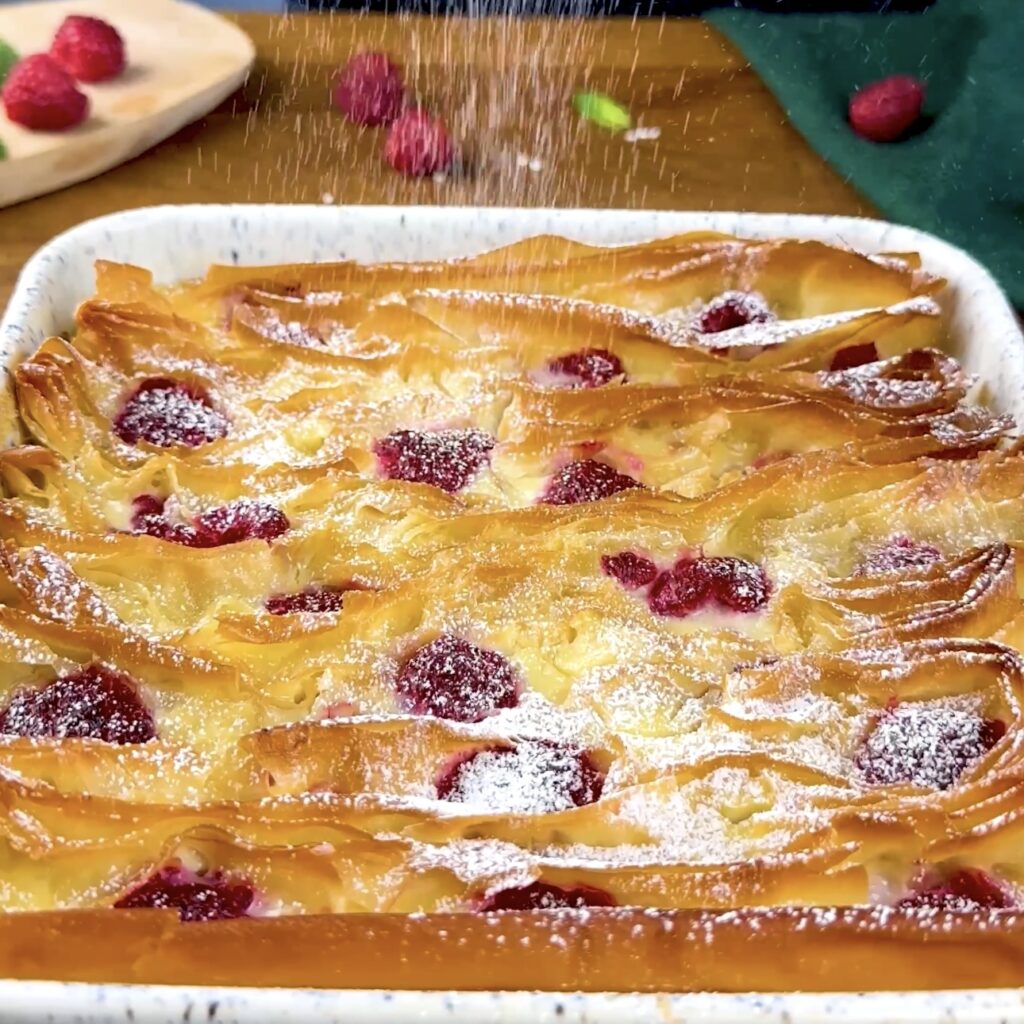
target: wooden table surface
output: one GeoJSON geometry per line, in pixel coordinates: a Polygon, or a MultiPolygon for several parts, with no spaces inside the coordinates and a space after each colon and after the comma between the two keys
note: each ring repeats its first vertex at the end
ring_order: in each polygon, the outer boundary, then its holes
{"type": "Polygon", "coordinates": [[[620,207],[870,214],[873,210],[802,141],[742,56],[709,26],[698,20],[480,20],[352,15],[249,15],[235,16],[258,46],[258,64],[245,89],[211,114],[132,162],[89,182],[0,211],[0,305],[6,302],[21,264],[46,240],[82,220],[119,210],[152,204],[194,202],[308,202],[620,207]],[[401,179],[382,161],[383,131],[349,126],[329,103],[331,73],[355,49],[385,48],[406,66],[408,80],[419,98],[444,114],[465,149],[465,173],[442,181],[401,179]],[[582,87],[601,89],[627,105],[643,125],[660,128],[660,139],[632,143],[575,117],[570,97],[582,87]]]}

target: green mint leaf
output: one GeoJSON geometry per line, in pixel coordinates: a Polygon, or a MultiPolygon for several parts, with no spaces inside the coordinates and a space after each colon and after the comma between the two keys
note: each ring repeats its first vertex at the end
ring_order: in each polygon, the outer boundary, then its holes
{"type": "Polygon", "coordinates": [[[632,126],[632,118],[625,108],[606,95],[596,92],[579,92],[573,98],[574,107],[580,116],[601,126],[616,131],[628,129],[632,126]]]}

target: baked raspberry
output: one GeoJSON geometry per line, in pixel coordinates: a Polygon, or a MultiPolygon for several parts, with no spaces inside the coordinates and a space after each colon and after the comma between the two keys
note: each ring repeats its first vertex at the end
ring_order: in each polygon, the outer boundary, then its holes
{"type": "Polygon", "coordinates": [[[267,502],[245,498],[210,510],[196,517],[194,524],[198,539],[198,547],[216,547],[252,539],[259,539],[269,541],[282,535],[291,527],[286,515],[274,505],[267,502]]]}
{"type": "Polygon", "coordinates": [[[115,744],[145,743],[156,735],[152,714],[140,698],[136,685],[128,676],[98,664],[89,664],[58,678],[42,688],[17,690],[0,714],[0,733],[30,737],[69,737],[92,738],[115,744]]]}
{"type": "Polygon", "coordinates": [[[536,880],[528,885],[510,888],[493,893],[482,900],[477,909],[483,913],[518,911],[569,909],[581,909],[589,907],[613,907],[617,905],[615,899],[608,893],[595,887],[583,885],[566,888],[536,880]]]}
{"type": "Polygon", "coordinates": [[[615,355],[606,349],[586,348],[550,360],[547,366],[549,372],[564,380],[567,385],[574,388],[593,388],[605,385],[617,377],[624,376],[623,362],[615,355]]]}
{"type": "Polygon", "coordinates": [[[453,159],[453,147],[444,123],[438,118],[422,110],[412,109],[401,113],[393,122],[389,128],[384,151],[385,158],[392,168],[401,173],[410,176],[426,176],[447,169],[453,159]]]}
{"type": "Polygon", "coordinates": [[[489,747],[459,757],[442,771],[436,783],[438,799],[475,806],[488,813],[544,814],[587,805],[600,799],[605,777],[588,751],[546,740],[523,740],[510,747],[489,747]]]}
{"type": "Polygon", "coordinates": [[[401,668],[395,683],[400,704],[410,713],[466,722],[477,722],[503,708],[512,708],[518,703],[519,687],[513,667],[501,654],[479,647],[452,634],[444,634],[416,651],[401,668]]]}
{"type": "Polygon", "coordinates": [[[839,372],[879,361],[880,356],[875,342],[871,341],[845,347],[840,349],[834,354],[829,367],[829,372],[839,372]]]}
{"type": "Polygon", "coordinates": [[[495,440],[491,435],[477,429],[448,429],[436,431],[398,430],[376,442],[374,449],[381,473],[387,478],[429,484],[451,493],[455,493],[467,486],[484,466],[488,465],[495,440]]]}
{"type": "Polygon", "coordinates": [[[651,583],[658,575],[658,569],[654,562],[632,552],[626,551],[613,555],[605,555],[600,559],[603,572],[615,579],[625,588],[629,590],[641,589],[651,583]]]}
{"type": "Polygon", "coordinates": [[[246,915],[256,896],[252,886],[245,882],[233,882],[216,873],[202,878],[175,866],[163,869],[120,898],[114,905],[116,909],[153,909],[176,910],[183,923],[238,918],[246,915]]]}
{"type": "Polygon", "coordinates": [[[907,702],[893,704],[879,715],[857,754],[856,764],[863,778],[871,784],[892,785],[903,783],[944,790],[954,785],[967,767],[994,747],[1006,732],[1006,725],[998,719],[986,719],[969,710],[941,702],[907,702]]]}
{"type": "Polygon", "coordinates": [[[710,596],[712,580],[702,559],[682,559],[672,569],[661,573],[654,582],[648,596],[648,605],[654,614],[671,617],[685,617],[703,607],[710,596]]]}
{"type": "Polygon", "coordinates": [[[160,447],[186,446],[197,447],[211,442],[226,435],[228,431],[227,418],[213,407],[210,397],[202,388],[167,378],[149,378],[138,386],[113,421],[113,430],[125,443],[136,444],[141,441],[160,447]]]}
{"type": "Polygon", "coordinates": [[[895,535],[883,544],[869,550],[855,568],[855,574],[866,575],[896,573],[914,569],[928,568],[941,559],[941,552],[931,544],[920,542],[904,535],[895,535]]]}
{"type": "Polygon", "coordinates": [[[908,75],[894,75],[874,82],[857,91],[849,101],[848,115],[851,126],[858,135],[873,142],[892,142],[902,137],[920,118],[925,96],[923,83],[918,79],[908,75]]]}
{"type": "Polygon", "coordinates": [[[302,613],[329,613],[342,611],[344,594],[350,590],[362,588],[355,585],[343,586],[310,586],[299,592],[275,594],[270,596],[265,603],[265,609],[272,614],[279,615],[302,613]]]}
{"type": "Polygon", "coordinates": [[[99,18],[73,15],[67,17],[58,29],[50,48],[50,56],[69,74],[81,81],[93,83],[105,81],[116,77],[122,73],[126,64],[125,44],[122,37],[113,26],[99,18]]]}
{"type": "Polygon", "coordinates": [[[728,291],[711,300],[699,313],[695,322],[696,329],[703,333],[716,333],[741,327],[751,323],[769,322],[775,318],[763,297],[755,293],[728,291]]]}
{"type": "Polygon", "coordinates": [[[1009,909],[1015,905],[1012,897],[993,876],[979,869],[960,869],[945,878],[927,882],[915,892],[899,901],[896,906],[900,908],[933,908],[943,911],[976,911],[988,909],[1009,909]]]}
{"type": "Polygon", "coordinates": [[[770,589],[766,575],[760,566],[748,560],[731,557],[712,557],[701,560],[709,582],[709,593],[712,599],[725,608],[739,612],[753,612],[764,606],[768,599],[770,589]]]}
{"type": "Polygon", "coordinates": [[[132,533],[151,536],[167,541],[194,547],[201,546],[198,534],[193,526],[185,523],[173,523],[166,518],[165,508],[166,500],[153,495],[146,494],[136,497],[133,501],[133,512],[131,522],[132,533]]]}
{"type": "Polygon", "coordinates": [[[541,503],[553,505],[565,505],[600,500],[611,496],[624,490],[642,487],[638,481],[606,464],[592,459],[585,459],[566,464],[554,474],[540,499],[541,503]]]}
{"type": "Polygon", "coordinates": [[[404,92],[404,85],[401,69],[392,62],[387,54],[379,52],[365,52],[354,55],[341,70],[336,78],[332,95],[334,104],[353,123],[368,126],[374,126],[388,123],[394,120],[401,110],[404,92]]]}
{"type": "Polygon", "coordinates": [[[22,59],[12,68],[3,84],[0,94],[8,118],[13,122],[31,130],[56,132],[70,129],[84,121],[88,113],[89,101],[86,95],[79,90],[73,78],[47,54],[37,54],[22,59]]]}

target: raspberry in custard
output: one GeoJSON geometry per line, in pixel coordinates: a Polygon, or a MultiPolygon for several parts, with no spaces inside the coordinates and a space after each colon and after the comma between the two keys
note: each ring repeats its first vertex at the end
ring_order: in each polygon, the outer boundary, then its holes
{"type": "Polygon", "coordinates": [[[929,908],[950,912],[975,912],[983,910],[1010,909],[1016,906],[1012,896],[993,876],[979,869],[959,869],[943,879],[927,882],[910,895],[902,899],[895,905],[899,908],[929,908]]]}
{"type": "Polygon", "coordinates": [[[145,743],[157,735],[152,714],[142,700],[135,684],[128,676],[98,664],[89,664],[58,678],[42,688],[17,690],[0,713],[0,733],[27,737],[90,738],[114,744],[145,743]]]}
{"type": "Polygon", "coordinates": [[[705,334],[718,333],[755,323],[763,323],[772,321],[776,318],[765,301],[759,294],[736,291],[727,291],[708,302],[698,314],[695,320],[696,329],[705,334]]]}
{"type": "Polygon", "coordinates": [[[192,922],[231,919],[246,916],[254,901],[256,891],[246,882],[231,881],[216,873],[201,878],[175,866],[163,869],[120,898],[114,905],[116,909],[152,909],[175,910],[183,922],[192,922]]]}
{"type": "Polygon", "coordinates": [[[395,684],[399,702],[408,712],[464,722],[476,722],[502,709],[516,707],[519,696],[519,686],[513,666],[500,654],[480,647],[452,634],[443,634],[415,652],[400,669],[395,684]]]}
{"type": "Polygon", "coordinates": [[[324,585],[307,587],[298,592],[274,594],[267,599],[264,607],[270,614],[281,615],[303,613],[311,613],[318,614],[342,611],[344,594],[350,590],[362,588],[354,584],[349,586],[324,585]]]}
{"type": "Polygon", "coordinates": [[[601,500],[625,490],[638,488],[642,486],[637,480],[616,470],[611,466],[593,459],[584,459],[569,463],[557,471],[552,477],[540,500],[542,504],[565,505],[601,500]]]}
{"type": "Polygon", "coordinates": [[[269,541],[282,535],[290,529],[290,523],[284,512],[269,502],[245,498],[207,511],[195,518],[194,523],[199,547],[215,547],[253,539],[259,539],[269,541]]]}
{"type": "Polygon", "coordinates": [[[515,745],[487,747],[459,757],[442,771],[436,783],[438,799],[478,807],[485,813],[544,814],[587,805],[600,799],[605,777],[588,751],[548,740],[522,740],[515,745]]]}
{"type": "Polygon", "coordinates": [[[855,568],[855,573],[859,575],[872,575],[896,573],[929,568],[941,559],[942,555],[938,548],[925,542],[920,542],[904,535],[897,535],[880,545],[869,550],[855,568]]]}
{"type": "Polygon", "coordinates": [[[684,617],[710,604],[715,604],[727,610],[744,613],[756,612],[766,604],[770,594],[770,586],[764,570],[753,561],[733,557],[681,558],[672,569],[660,574],[648,594],[648,605],[655,614],[672,617],[684,617]]]}
{"type": "Polygon", "coordinates": [[[619,357],[606,349],[584,348],[584,349],[554,358],[547,363],[547,370],[568,387],[577,388],[594,388],[604,386],[616,378],[624,376],[624,367],[619,357]]]}
{"type": "Polygon", "coordinates": [[[627,590],[641,589],[654,581],[658,575],[658,569],[655,563],[649,559],[630,551],[625,551],[612,555],[601,556],[601,566],[604,573],[616,580],[627,590]]]}
{"type": "Polygon", "coordinates": [[[386,478],[433,485],[449,493],[455,493],[466,487],[483,467],[488,465],[495,440],[491,435],[476,429],[449,429],[434,431],[423,431],[403,429],[391,433],[376,443],[375,452],[382,475],[386,478]]]}
{"type": "Polygon", "coordinates": [[[198,447],[227,436],[228,422],[225,416],[214,407],[208,393],[201,387],[167,378],[149,378],[137,386],[113,421],[114,432],[124,443],[137,444],[142,441],[158,447],[198,447]]]}
{"type": "Polygon", "coordinates": [[[538,880],[527,885],[500,890],[489,895],[477,906],[478,911],[485,913],[499,912],[616,907],[616,900],[608,893],[595,887],[582,885],[565,888],[538,880]]]}
{"type": "Polygon", "coordinates": [[[906,702],[890,704],[878,717],[856,756],[856,765],[866,782],[878,785],[893,785],[905,783],[941,790],[952,788],[967,768],[994,747],[1006,732],[1006,724],[997,719],[984,718],[971,710],[940,702],[906,702]]]}
{"type": "Polygon", "coordinates": [[[131,532],[154,537],[167,541],[193,547],[200,546],[199,537],[194,527],[186,523],[172,522],[167,518],[165,510],[166,500],[150,494],[142,494],[133,499],[133,512],[131,520],[131,532]]]}

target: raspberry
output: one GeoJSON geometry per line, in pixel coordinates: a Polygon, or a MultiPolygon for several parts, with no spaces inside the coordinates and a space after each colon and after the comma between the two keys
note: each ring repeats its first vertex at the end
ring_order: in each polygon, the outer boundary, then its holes
{"type": "Polygon", "coordinates": [[[229,882],[218,873],[202,878],[194,876],[180,868],[169,867],[163,869],[120,898],[114,905],[116,909],[169,909],[177,911],[182,922],[191,922],[238,918],[246,915],[256,895],[252,885],[241,882],[229,882]]]}
{"type": "Polygon", "coordinates": [[[193,547],[202,546],[195,528],[185,523],[174,523],[165,518],[165,500],[149,494],[143,494],[133,499],[133,513],[131,521],[131,532],[154,537],[167,541],[193,547]]]}
{"type": "Polygon", "coordinates": [[[614,555],[605,555],[600,559],[603,572],[615,579],[627,590],[641,589],[653,581],[658,576],[658,569],[653,561],[629,551],[625,551],[614,555]]]}
{"type": "Polygon", "coordinates": [[[563,466],[552,478],[540,500],[543,504],[564,505],[601,500],[624,490],[642,487],[638,481],[627,475],[620,473],[611,466],[591,459],[576,461],[563,466]]]}
{"type": "Polygon", "coordinates": [[[417,650],[401,669],[396,680],[396,688],[401,705],[414,714],[427,715],[463,722],[477,722],[501,709],[515,707],[518,702],[519,688],[512,665],[498,653],[484,649],[451,634],[445,634],[417,650]]]}
{"type": "Polygon", "coordinates": [[[903,136],[920,118],[925,96],[924,88],[920,80],[908,75],[895,75],[874,82],[857,91],[850,99],[848,111],[849,121],[854,131],[862,137],[874,142],[892,142],[903,136]]]}
{"type": "Polygon", "coordinates": [[[152,714],[139,697],[135,684],[128,676],[97,664],[92,664],[60,677],[42,688],[18,690],[0,713],[0,733],[31,737],[71,737],[92,738],[115,744],[144,743],[156,735],[152,714]]]}
{"type": "Polygon", "coordinates": [[[490,435],[475,429],[429,431],[397,430],[376,443],[375,451],[382,474],[387,478],[429,484],[453,494],[468,485],[483,466],[488,464],[495,441],[490,435]]]}
{"type": "Polygon", "coordinates": [[[907,783],[942,790],[952,787],[967,767],[995,746],[1006,732],[1006,725],[998,719],[986,719],[968,710],[937,702],[893,704],[880,715],[866,738],[856,759],[857,768],[868,783],[880,785],[907,783]]]}
{"type": "Polygon", "coordinates": [[[312,586],[298,592],[271,595],[265,602],[265,608],[270,614],[279,615],[302,613],[328,613],[342,610],[344,592],[354,589],[363,589],[355,585],[345,586],[312,586]]]}
{"type": "Polygon", "coordinates": [[[122,73],[126,64],[125,43],[114,27],[99,18],[79,16],[68,16],[58,29],[50,49],[50,56],[69,74],[83,82],[102,82],[116,77],[122,73]]]}
{"type": "Polygon", "coordinates": [[[588,907],[615,907],[617,902],[610,894],[595,887],[580,885],[568,889],[539,880],[527,885],[505,889],[491,894],[480,903],[478,910],[485,913],[497,912],[564,909],[580,909],[588,907]]]}
{"type": "Polygon", "coordinates": [[[37,54],[20,60],[9,73],[0,94],[7,116],[13,122],[34,131],[62,131],[75,127],[86,118],[89,105],[88,97],[78,89],[74,79],[47,54],[37,54]]]}
{"type": "Polygon", "coordinates": [[[648,605],[654,614],[673,617],[685,617],[702,607],[708,599],[711,586],[711,580],[702,560],[682,560],[670,570],[662,573],[656,579],[648,597],[648,605]]]}
{"type": "Polygon", "coordinates": [[[183,383],[167,378],[149,378],[137,386],[113,421],[113,430],[122,441],[132,445],[142,441],[160,447],[196,447],[209,443],[226,435],[228,431],[228,420],[214,408],[209,395],[199,386],[183,383]]]}
{"type": "Polygon", "coordinates": [[[895,904],[900,908],[932,908],[943,911],[977,911],[987,909],[1011,909],[1014,904],[1010,894],[988,873],[978,869],[960,869],[944,879],[929,882],[895,904]]]}
{"type": "Polygon", "coordinates": [[[699,313],[696,322],[696,328],[703,333],[716,333],[737,328],[752,323],[761,323],[773,320],[774,316],[763,298],[759,294],[730,291],[721,294],[707,304],[699,313]]]}
{"type": "Polygon", "coordinates": [[[872,341],[849,346],[840,349],[834,354],[829,367],[829,372],[838,372],[877,362],[880,358],[876,344],[872,341]]]}
{"type": "Polygon", "coordinates": [[[709,582],[710,596],[725,608],[739,612],[752,612],[758,610],[768,601],[769,585],[763,569],[755,563],[742,559],[730,557],[712,557],[701,560],[709,582]]]}
{"type": "Polygon", "coordinates": [[[405,111],[396,118],[389,128],[384,151],[385,158],[393,169],[409,176],[427,176],[446,169],[452,161],[453,147],[443,122],[425,111],[414,109],[405,111]]]}
{"type": "Polygon", "coordinates": [[[588,752],[547,740],[523,740],[513,747],[488,747],[459,757],[442,772],[436,783],[438,799],[475,806],[489,813],[544,814],[587,805],[599,799],[604,786],[604,776],[588,752]]]}
{"type": "Polygon", "coordinates": [[[261,501],[244,498],[230,504],[211,509],[195,518],[194,524],[198,539],[198,547],[213,547],[236,543],[250,539],[272,540],[288,531],[290,523],[286,515],[274,505],[261,501]]]}
{"type": "Polygon", "coordinates": [[[365,52],[354,55],[340,71],[334,84],[333,95],[334,105],[353,123],[368,126],[373,126],[389,123],[397,117],[402,107],[404,87],[401,71],[389,58],[387,54],[376,52],[365,52]]]}
{"type": "Polygon", "coordinates": [[[586,348],[550,360],[547,365],[548,371],[558,377],[563,378],[566,385],[575,388],[593,388],[605,385],[624,374],[623,364],[617,356],[605,349],[586,348]]]}
{"type": "Polygon", "coordinates": [[[883,544],[868,551],[854,571],[859,575],[867,574],[871,575],[903,572],[908,570],[928,568],[941,559],[941,552],[931,544],[917,541],[909,537],[898,535],[891,538],[883,544]]]}

